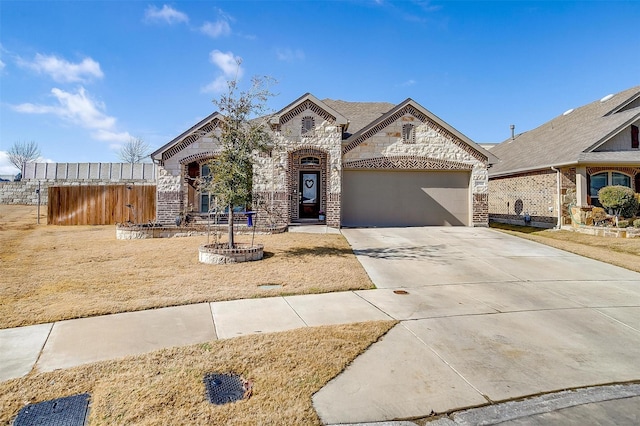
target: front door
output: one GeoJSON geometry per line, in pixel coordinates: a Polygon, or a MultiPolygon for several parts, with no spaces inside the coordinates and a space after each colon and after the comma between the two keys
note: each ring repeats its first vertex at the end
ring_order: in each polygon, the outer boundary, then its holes
{"type": "Polygon", "coordinates": [[[299,218],[318,218],[320,207],[320,192],[319,187],[320,185],[319,172],[301,171],[299,179],[299,218]]]}

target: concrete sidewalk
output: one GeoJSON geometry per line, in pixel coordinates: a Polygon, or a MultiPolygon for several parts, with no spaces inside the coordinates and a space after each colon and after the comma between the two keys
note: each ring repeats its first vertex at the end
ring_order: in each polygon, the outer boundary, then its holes
{"type": "Polygon", "coordinates": [[[305,327],[391,319],[388,315],[354,292],[336,293],[241,300],[190,305],[69,320],[32,326],[0,330],[0,381],[23,376],[34,368],[38,371],[43,372],[104,360],[114,359],[148,352],[172,346],[181,346],[250,334],[275,332],[305,327]]]}

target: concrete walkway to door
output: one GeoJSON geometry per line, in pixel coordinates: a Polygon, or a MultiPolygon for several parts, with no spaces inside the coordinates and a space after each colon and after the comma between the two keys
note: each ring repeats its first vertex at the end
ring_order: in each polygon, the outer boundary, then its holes
{"type": "Polygon", "coordinates": [[[485,228],[432,228],[347,229],[342,230],[378,290],[355,292],[401,323],[354,361],[349,367],[314,396],[314,405],[324,423],[340,424],[416,418],[490,403],[585,386],[640,380],[640,274],[487,229],[485,228]]]}

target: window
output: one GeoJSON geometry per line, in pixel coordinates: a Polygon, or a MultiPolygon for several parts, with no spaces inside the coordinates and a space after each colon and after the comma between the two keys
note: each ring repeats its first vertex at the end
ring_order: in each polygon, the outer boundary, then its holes
{"type": "Polygon", "coordinates": [[[415,143],[415,126],[412,124],[404,124],[402,130],[403,143],[411,144],[415,143]]]}
{"type": "Polygon", "coordinates": [[[639,136],[639,130],[638,126],[632,125],[631,128],[631,147],[634,148],[638,148],[640,147],[639,136]]]}
{"type": "Polygon", "coordinates": [[[316,157],[302,157],[300,161],[300,165],[320,165],[320,159],[316,157]]]}
{"type": "Polygon", "coordinates": [[[311,136],[313,132],[315,126],[314,119],[313,117],[305,117],[302,119],[301,128],[301,134],[304,136],[311,136]]]}
{"type": "Polygon", "coordinates": [[[589,176],[590,180],[589,189],[589,194],[591,198],[591,204],[595,206],[600,206],[598,198],[598,191],[605,186],[616,185],[631,187],[631,177],[625,174],[618,172],[603,172],[595,174],[589,176]]]}
{"type": "MultiPolygon", "coordinates": [[[[200,195],[200,212],[208,214],[212,198],[209,192],[202,192],[200,195]]],[[[201,176],[203,181],[208,182],[210,181],[212,177],[210,168],[207,164],[203,164],[201,167],[200,177],[201,176]]]]}

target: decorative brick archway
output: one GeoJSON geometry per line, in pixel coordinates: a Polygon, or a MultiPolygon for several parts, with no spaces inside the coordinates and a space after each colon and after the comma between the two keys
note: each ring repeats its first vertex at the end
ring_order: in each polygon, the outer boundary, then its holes
{"type": "Polygon", "coordinates": [[[328,169],[329,160],[329,156],[327,152],[313,147],[303,147],[288,153],[287,188],[287,193],[290,194],[289,219],[290,222],[297,221],[300,217],[298,197],[299,177],[301,171],[315,171],[319,172],[320,180],[320,210],[327,210],[328,169]],[[307,157],[314,157],[319,159],[319,164],[311,164],[301,165],[301,159],[307,157]]]}

